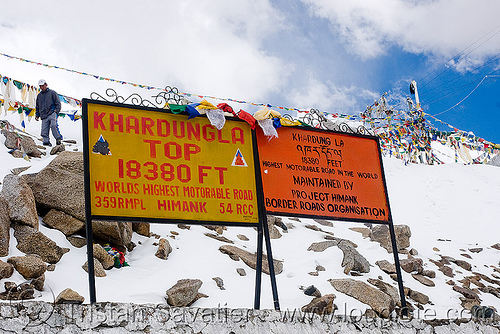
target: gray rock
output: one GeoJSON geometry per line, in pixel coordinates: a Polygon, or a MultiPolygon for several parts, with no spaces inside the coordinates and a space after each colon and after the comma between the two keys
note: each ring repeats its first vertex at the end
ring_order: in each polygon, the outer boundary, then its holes
{"type": "Polygon", "coordinates": [[[56,298],[54,303],[57,304],[82,304],[85,299],[85,298],[73,290],[69,288],[68,288],[59,293],[59,294],[56,298]]]}
{"type": "Polygon", "coordinates": [[[401,300],[400,298],[398,289],[391,285],[382,281],[383,280],[370,278],[366,281],[371,284],[378,288],[381,291],[389,295],[397,306],[401,307],[401,300]]]}
{"type": "Polygon", "coordinates": [[[66,151],[60,154],[40,172],[36,174],[26,174],[22,176],[32,189],[36,202],[41,206],[50,209],[56,209],[64,212],[82,221],[85,221],[84,181],[83,176],[83,157],[82,153],[78,153],[66,151]]]}
{"type": "Polygon", "coordinates": [[[40,276],[40,277],[32,279],[30,283],[33,287],[35,289],[39,291],[43,291],[43,289],[45,281],[45,274],[44,274],[40,276]]]}
{"type": "Polygon", "coordinates": [[[368,305],[382,317],[387,318],[394,309],[395,308],[395,304],[392,298],[387,294],[371,286],[364,282],[348,278],[346,279],[332,279],[328,280],[333,287],[338,291],[354,298],[368,305]]]}
{"type": "Polygon", "coordinates": [[[424,305],[428,303],[429,302],[429,298],[428,296],[424,294],[405,287],[404,289],[405,291],[405,295],[406,295],[413,300],[418,303],[424,305]]]}
{"type": "Polygon", "coordinates": [[[2,193],[9,206],[9,215],[11,221],[30,226],[38,229],[39,222],[36,207],[35,198],[32,191],[26,182],[21,177],[11,174],[7,174],[3,180],[2,193]]]}
{"type": "Polygon", "coordinates": [[[472,265],[468,262],[464,260],[454,260],[453,262],[460,267],[468,271],[471,271],[472,267],[472,265]]]}
{"type": "Polygon", "coordinates": [[[63,144],[59,144],[61,145],[57,145],[52,148],[50,152],[50,155],[55,155],[60,153],[64,151],[65,151],[65,145],[63,144]]]}
{"type": "Polygon", "coordinates": [[[73,246],[77,248],[81,248],[85,246],[86,246],[86,238],[85,238],[78,236],[67,236],[66,238],[71,244],[73,246]]]}
{"type": "MultiPolygon", "coordinates": [[[[246,264],[253,269],[256,269],[257,255],[250,253],[232,245],[224,245],[218,248],[223,253],[228,255],[231,257],[241,259],[246,264]]],[[[274,258],[273,262],[275,273],[276,275],[280,274],[283,270],[283,265],[282,261],[276,260],[274,258]]],[[[267,274],[270,275],[267,257],[264,253],[262,259],[262,271],[267,274]]]]}
{"type": "Polygon", "coordinates": [[[478,295],[473,291],[469,289],[454,285],[453,288],[453,290],[461,294],[466,298],[480,301],[480,299],[478,295]]]}
{"type": "Polygon", "coordinates": [[[276,228],[277,220],[282,218],[269,215],[267,215],[267,223],[269,231],[270,237],[272,239],[278,239],[282,237],[282,236],[278,229],[276,228]]]}
{"type": "Polygon", "coordinates": [[[394,274],[396,273],[396,269],[395,265],[386,260],[379,260],[381,261],[376,261],[376,263],[375,264],[383,271],[388,274],[394,274]]]}
{"type": "Polygon", "coordinates": [[[369,228],[365,227],[352,227],[348,229],[362,234],[363,237],[366,238],[370,237],[371,231],[369,228]]]}
{"type": "Polygon", "coordinates": [[[245,268],[237,268],[236,270],[239,275],[241,276],[245,276],[247,275],[245,270],[243,269],[245,268]]]}
{"type": "Polygon", "coordinates": [[[23,238],[18,238],[18,243],[16,247],[21,251],[26,254],[36,254],[40,256],[43,261],[54,264],[58,262],[65,253],[69,251],[69,249],[60,247],[52,240],[39,231],[28,235],[23,238]]]}
{"type": "Polygon", "coordinates": [[[324,226],[331,227],[333,227],[333,223],[327,220],[319,219],[314,219],[314,221],[324,226]]]}
{"type": "Polygon", "coordinates": [[[7,202],[0,192],[0,257],[7,256],[9,252],[10,232],[10,223],[9,210],[9,206],[7,202]]]}
{"type": "Polygon", "coordinates": [[[431,270],[423,270],[421,273],[421,275],[431,278],[435,278],[436,276],[436,275],[435,271],[431,270]]]}
{"type": "Polygon", "coordinates": [[[480,247],[476,247],[478,248],[469,248],[469,251],[473,253],[478,253],[482,251],[484,249],[480,247]]]}
{"type": "Polygon", "coordinates": [[[143,236],[148,237],[150,236],[150,224],[148,223],[144,223],[140,222],[142,223],[132,223],[132,230],[138,234],[143,236]]]}
{"type": "Polygon", "coordinates": [[[330,314],[334,313],[335,309],[337,309],[333,302],[336,297],[334,294],[329,294],[323,296],[314,298],[310,303],[302,307],[301,310],[302,312],[313,313],[320,315],[330,314]]]}
{"type": "Polygon", "coordinates": [[[238,239],[239,239],[243,241],[249,241],[248,237],[244,236],[246,235],[239,234],[237,235],[238,239]]]}
{"type": "Polygon", "coordinates": [[[101,221],[92,221],[93,233],[96,238],[108,243],[115,245],[124,246],[129,245],[131,241],[133,232],[131,222],[123,222],[101,221]]]}
{"type": "Polygon", "coordinates": [[[426,277],[422,275],[418,274],[411,274],[414,279],[418,281],[422,284],[430,287],[434,287],[435,285],[435,283],[433,281],[426,277]]]}
{"type": "Polygon", "coordinates": [[[322,252],[328,248],[330,247],[337,246],[338,242],[333,240],[326,240],[328,241],[317,242],[313,243],[309,246],[307,250],[310,251],[318,252],[322,252]]]}
{"type": "Polygon", "coordinates": [[[107,270],[112,268],[114,265],[114,257],[107,252],[100,244],[94,244],[93,247],[93,254],[94,258],[98,260],[101,264],[103,268],[107,270]]]}
{"type": "Polygon", "coordinates": [[[403,270],[409,273],[414,272],[415,272],[419,273],[423,271],[423,260],[420,258],[411,258],[407,259],[401,259],[400,261],[400,265],[403,270]]]}
{"type": "Polygon", "coordinates": [[[498,155],[493,156],[493,158],[489,161],[487,163],[488,165],[497,166],[495,167],[500,167],[500,155],[496,154],[498,155]]]}
{"type": "Polygon", "coordinates": [[[309,295],[307,296],[320,297],[322,296],[320,291],[313,285],[310,286],[304,289],[304,294],[309,295]]]}
{"type": "MultiPolygon", "coordinates": [[[[371,227],[371,232],[370,239],[377,242],[390,253],[392,253],[392,245],[390,237],[389,227],[386,225],[378,224],[371,227]]],[[[394,228],[396,237],[396,241],[398,252],[410,246],[410,242],[411,232],[410,228],[406,225],[394,225],[394,228]]]]}
{"type": "Polygon", "coordinates": [[[65,236],[69,236],[85,228],[85,223],[82,221],[74,217],[63,212],[58,210],[52,209],[43,217],[43,222],[49,226],[62,232],[65,236]]]}
{"type": "Polygon", "coordinates": [[[4,129],[0,132],[6,137],[5,146],[10,149],[18,148],[28,155],[32,157],[41,158],[42,152],[38,149],[36,144],[32,138],[27,135],[16,132],[12,132],[4,129]],[[19,140],[19,146],[18,143],[18,138],[19,140]]]}
{"type": "Polygon", "coordinates": [[[218,277],[213,277],[212,279],[214,280],[219,288],[219,289],[224,290],[225,290],[224,286],[224,282],[223,282],[222,278],[218,277]]]}
{"type": "Polygon", "coordinates": [[[171,252],[172,252],[172,248],[168,240],[164,238],[161,238],[159,241],[159,246],[155,256],[161,259],[166,260],[171,252]]]}
{"type": "Polygon", "coordinates": [[[0,260],[0,279],[2,279],[7,278],[12,276],[14,269],[13,265],[9,263],[3,262],[5,261],[0,260]]]}
{"type": "Polygon", "coordinates": [[[176,284],[166,291],[167,299],[167,303],[172,306],[180,307],[184,307],[192,305],[192,304],[201,297],[198,291],[203,283],[200,279],[182,279],[178,280],[176,284]]]}
{"type": "Polygon", "coordinates": [[[7,262],[13,265],[16,270],[26,279],[38,278],[44,274],[46,270],[46,266],[40,256],[35,254],[27,254],[29,255],[13,257],[9,258],[7,262]]]}
{"type": "Polygon", "coordinates": [[[366,258],[361,255],[349,242],[339,241],[337,245],[343,252],[342,267],[344,267],[344,273],[348,275],[351,271],[355,271],[359,273],[368,273],[370,270],[370,265],[366,258]]]}
{"type": "MultiPolygon", "coordinates": [[[[106,277],[107,275],[104,269],[104,268],[100,262],[100,261],[94,258],[94,275],[97,277],[106,277]]],[[[82,267],[88,274],[88,261],[86,261],[82,266],[82,267]]]]}
{"type": "Polygon", "coordinates": [[[223,236],[218,234],[208,233],[204,233],[204,235],[213,239],[223,242],[233,244],[235,243],[231,240],[223,236]]]}

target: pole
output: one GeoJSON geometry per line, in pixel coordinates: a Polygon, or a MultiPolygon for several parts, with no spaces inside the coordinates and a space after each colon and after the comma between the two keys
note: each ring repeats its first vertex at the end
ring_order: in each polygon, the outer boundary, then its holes
{"type": "Polygon", "coordinates": [[[406,305],[406,301],[405,297],[401,271],[397,246],[395,232],[392,220],[392,217],[390,217],[389,226],[390,235],[395,264],[398,284],[402,311],[402,315],[407,316],[408,314],[408,310],[406,305]]]}
{"type": "Polygon", "coordinates": [[[255,292],[254,303],[254,309],[259,310],[260,308],[261,287],[262,275],[262,265],[263,233],[263,229],[260,223],[258,227],[257,242],[257,252],[256,275],[255,292]]]}
{"type": "Polygon", "coordinates": [[[280,309],[279,300],[278,296],[276,280],[274,266],[272,253],[271,246],[269,229],[267,223],[267,217],[263,217],[263,221],[262,222],[264,230],[264,239],[265,237],[267,255],[269,270],[270,275],[271,285],[273,296],[274,307],[278,312],[280,309]]]}

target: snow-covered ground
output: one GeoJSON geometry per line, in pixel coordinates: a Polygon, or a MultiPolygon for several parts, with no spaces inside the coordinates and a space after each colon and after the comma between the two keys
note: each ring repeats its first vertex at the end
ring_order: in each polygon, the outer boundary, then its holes
{"type": "MultiPolygon", "coordinates": [[[[415,248],[424,262],[425,269],[436,270],[435,287],[427,287],[413,279],[410,274],[403,272],[404,285],[429,296],[433,305],[425,305],[427,317],[447,318],[462,310],[458,294],[446,283],[450,278],[443,275],[429,259],[440,260],[439,254],[469,261],[475,271],[489,275],[494,272],[491,265],[499,267],[500,251],[489,247],[500,241],[498,222],[498,209],[500,205],[500,168],[487,165],[464,165],[452,163],[443,165],[404,165],[402,161],[384,156],[383,162],[394,223],[411,226],[411,248],[415,248]],[[483,247],[482,253],[471,253],[468,248],[483,247]],[[463,258],[462,253],[468,253],[473,259],[463,258]]],[[[224,243],[205,236],[209,230],[201,226],[191,226],[190,230],[180,229],[175,225],[152,224],[151,232],[168,239],[173,249],[167,261],[155,257],[157,239],[134,235],[133,240],[138,246],[125,256],[130,267],[108,270],[106,278],[96,278],[97,301],[108,301],[142,303],[164,303],[165,292],[181,278],[197,278],[204,281],[200,291],[210,297],[198,300],[193,307],[253,307],[255,280],[255,272],[241,261],[235,262],[218,250],[224,243]],[[212,277],[223,278],[225,291],[218,288],[212,277]],[[236,272],[236,268],[244,268],[248,274],[242,277],[236,272]]],[[[324,294],[336,294],[335,304],[339,307],[339,313],[360,315],[368,306],[335,290],[327,280],[346,277],[341,266],[342,251],[335,246],[319,253],[307,251],[312,242],[324,241],[324,234],[305,228],[306,224],[316,225],[326,231],[332,232],[338,237],[351,240],[358,245],[357,249],[372,265],[370,273],[354,278],[362,280],[381,276],[384,281],[397,286],[395,282],[375,265],[376,261],[385,259],[393,263],[393,256],[377,244],[348,228],[364,226],[358,223],[333,222],[333,227],[322,226],[311,219],[300,219],[300,223],[284,216],[283,220],[290,228],[280,239],[272,240],[273,256],[284,262],[284,272],[276,276],[281,310],[300,308],[312,300],[299,289],[313,284],[324,294]],[[308,275],[319,265],[327,268],[317,276],[308,275]]],[[[46,273],[45,291],[39,294],[38,300],[50,301],[65,288],[72,288],[89,300],[88,277],[82,266],[86,259],[86,248],[75,248],[66,239],[62,233],[40,224],[40,230],[60,246],[72,249],[56,265],[55,271],[46,273]]],[[[32,166],[26,173],[38,172],[54,158],[50,155],[29,161],[12,158],[3,144],[5,137],[0,135],[0,180],[15,167],[32,166]]],[[[234,241],[234,245],[255,253],[257,232],[252,228],[228,227],[222,235],[234,241]],[[239,240],[238,233],[248,237],[248,241],[239,240]]],[[[82,149],[82,123],[65,117],[59,120],[61,131],[66,139],[77,139],[78,145],[67,146],[67,150],[82,149]]],[[[263,274],[263,280],[261,308],[273,308],[272,294],[268,275],[263,274]]],[[[481,293],[482,305],[493,306],[500,311],[500,300],[490,294],[481,293]]],[[[39,138],[40,122],[27,122],[27,132],[39,138]]],[[[11,234],[10,254],[0,260],[6,261],[11,256],[23,255],[15,246],[15,238],[11,234]]],[[[452,264],[456,282],[470,273],[452,264]]],[[[19,127],[19,115],[12,113],[0,117],[19,127]]],[[[17,272],[8,280],[20,283],[24,280],[17,272]]]]}

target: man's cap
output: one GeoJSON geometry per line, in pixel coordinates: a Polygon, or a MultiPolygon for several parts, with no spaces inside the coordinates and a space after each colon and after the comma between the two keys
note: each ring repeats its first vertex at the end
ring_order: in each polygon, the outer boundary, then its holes
{"type": "Polygon", "coordinates": [[[40,79],[38,83],[38,86],[41,86],[47,84],[46,80],[44,79],[40,79]]]}

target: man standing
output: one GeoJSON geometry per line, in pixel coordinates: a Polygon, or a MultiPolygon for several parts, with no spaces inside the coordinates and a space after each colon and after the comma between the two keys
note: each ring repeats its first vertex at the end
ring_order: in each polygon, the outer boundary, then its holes
{"type": "Polygon", "coordinates": [[[47,146],[51,146],[49,135],[49,130],[51,130],[53,135],[56,140],[56,145],[61,145],[62,136],[59,131],[57,120],[58,114],[61,109],[61,103],[57,93],[53,90],[49,89],[46,80],[40,79],[38,84],[41,90],[36,99],[36,122],[41,118],[42,120],[41,135],[43,139],[43,145],[47,146]]]}

